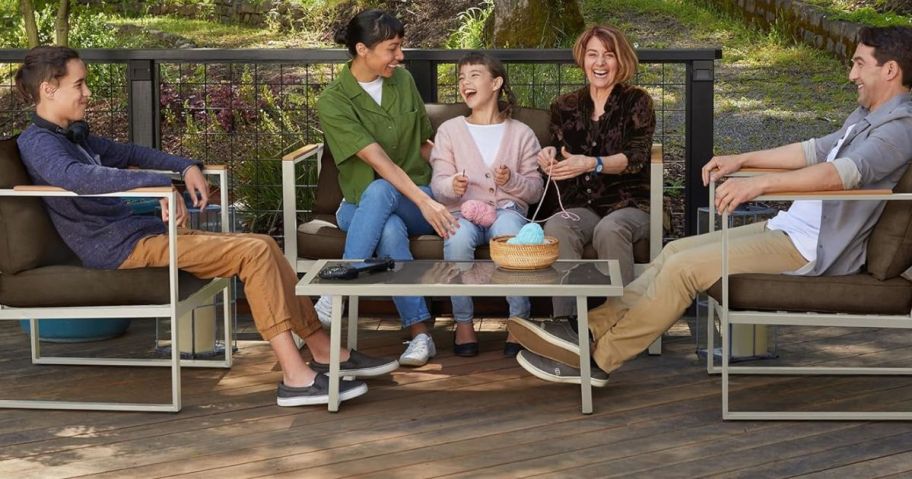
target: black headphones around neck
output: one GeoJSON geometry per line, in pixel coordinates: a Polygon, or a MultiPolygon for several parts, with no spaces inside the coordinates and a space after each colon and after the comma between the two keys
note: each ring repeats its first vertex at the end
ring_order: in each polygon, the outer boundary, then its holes
{"type": "Polygon", "coordinates": [[[83,143],[89,135],[89,124],[83,120],[76,121],[71,123],[68,128],[63,128],[58,125],[46,120],[33,112],[31,118],[33,123],[37,126],[62,135],[72,142],[78,144],[83,143]]]}

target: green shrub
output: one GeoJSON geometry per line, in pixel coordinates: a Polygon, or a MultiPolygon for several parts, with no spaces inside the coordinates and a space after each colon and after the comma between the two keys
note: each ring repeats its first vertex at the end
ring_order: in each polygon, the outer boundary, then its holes
{"type": "Polygon", "coordinates": [[[484,0],[481,7],[472,7],[458,15],[460,26],[450,36],[447,41],[447,48],[456,49],[479,49],[487,47],[484,32],[485,26],[493,12],[494,6],[494,0],[484,0]]]}

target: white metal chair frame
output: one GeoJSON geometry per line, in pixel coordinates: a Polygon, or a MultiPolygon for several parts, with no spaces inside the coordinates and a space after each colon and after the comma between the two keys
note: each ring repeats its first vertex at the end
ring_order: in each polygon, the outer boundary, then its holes
{"type": "MultiPolygon", "coordinates": [[[[284,225],[284,246],[285,256],[297,273],[306,274],[318,260],[298,258],[296,193],[295,182],[295,166],[309,158],[315,157],[319,175],[320,161],[325,145],[321,143],[304,146],[283,156],[282,161],[283,215],[284,225]]],[[[650,259],[654,259],[661,251],[663,235],[663,181],[664,177],[663,148],[661,144],[653,144],[651,154],[650,187],[650,259]]],[[[650,346],[648,351],[650,355],[660,355],[662,338],[658,337],[650,346]]],[[[637,264],[634,269],[638,276],[649,264],[637,264]]]]}
{"type": "MultiPolygon", "coordinates": [[[[813,326],[828,327],[832,326],[847,327],[912,329],[912,313],[901,315],[827,314],[806,312],[730,310],[729,303],[728,213],[723,213],[722,218],[722,303],[709,298],[708,331],[708,351],[712,351],[714,312],[718,313],[721,319],[722,363],[720,367],[714,366],[712,356],[708,353],[707,368],[709,373],[722,372],[722,411],[724,420],[912,420],[912,412],[788,411],[731,411],[729,403],[730,391],[730,374],[768,375],[912,375],[912,367],[848,367],[812,366],[802,367],[764,366],[731,366],[729,361],[730,349],[730,324],[813,326]]],[[[872,201],[893,201],[912,200],[912,193],[893,193],[889,190],[849,190],[770,194],[757,197],[758,201],[827,200],[872,201]]],[[[710,185],[710,218],[714,217],[714,186],[710,185]]],[[[771,170],[747,170],[740,175],[767,173],[771,170]]]]}
{"type": "MultiPolygon", "coordinates": [[[[165,304],[113,306],[43,307],[14,308],[0,305],[0,320],[29,320],[32,364],[58,365],[141,366],[169,366],[171,370],[171,403],[139,403],[50,400],[0,400],[0,408],[91,410],[163,412],[178,412],[181,408],[181,367],[207,367],[230,368],[233,362],[232,347],[233,312],[231,308],[231,284],[228,278],[216,278],[184,300],[179,300],[177,257],[176,225],[173,221],[168,223],[169,247],[169,278],[170,302],[165,304]],[[128,318],[164,318],[171,319],[171,359],[145,359],[66,357],[41,357],[37,319],[128,318]],[[209,303],[220,290],[223,295],[223,305],[225,353],[223,360],[189,360],[180,358],[178,319],[195,308],[209,303]]],[[[18,186],[11,189],[0,189],[0,196],[13,197],[70,197],[83,196],[149,198],[167,198],[169,202],[168,210],[170,219],[176,217],[175,203],[178,193],[169,187],[139,188],[128,191],[97,195],[78,195],[60,188],[45,186],[18,186]]],[[[203,174],[218,176],[220,188],[222,232],[229,231],[227,184],[227,171],[223,165],[210,165],[203,170],[203,174]]]]}

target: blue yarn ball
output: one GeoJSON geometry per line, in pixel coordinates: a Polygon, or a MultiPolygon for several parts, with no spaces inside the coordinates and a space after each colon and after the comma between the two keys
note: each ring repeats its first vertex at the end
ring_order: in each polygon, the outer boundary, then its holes
{"type": "Polygon", "coordinates": [[[544,244],[544,233],[542,227],[536,223],[529,223],[523,226],[517,235],[507,241],[508,244],[524,245],[537,245],[544,244]]]}

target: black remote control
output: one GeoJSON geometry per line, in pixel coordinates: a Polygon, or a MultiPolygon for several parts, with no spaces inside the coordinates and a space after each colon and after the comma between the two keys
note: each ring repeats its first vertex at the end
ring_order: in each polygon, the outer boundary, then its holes
{"type": "Polygon", "coordinates": [[[347,280],[357,278],[361,272],[373,272],[390,270],[394,268],[395,264],[394,260],[387,258],[372,258],[362,262],[354,263],[333,265],[324,267],[317,275],[322,279],[340,279],[347,280]]]}

